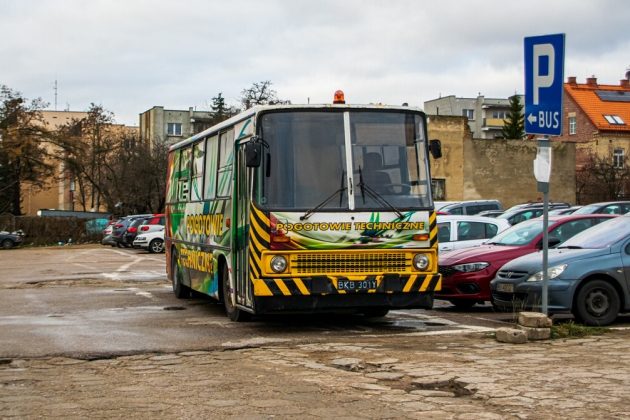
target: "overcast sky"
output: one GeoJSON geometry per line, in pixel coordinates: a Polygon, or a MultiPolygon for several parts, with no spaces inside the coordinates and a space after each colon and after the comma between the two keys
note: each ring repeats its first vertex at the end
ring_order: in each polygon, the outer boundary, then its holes
{"type": "Polygon", "coordinates": [[[524,90],[523,37],[566,32],[565,76],[577,76],[579,82],[594,74],[602,83],[618,84],[630,64],[630,2],[626,0],[531,0],[527,1],[491,0],[382,1],[336,0],[178,0],[60,0],[0,0],[0,82],[30,98],[42,97],[54,109],[54,80],[58,83],[57,109],[86,110],[93,101],[114,112],[117,122],[138,126],[138,114],[158,104],[171,109],[208,109],[211,98],[221,92],[230,104],[237,105],[241,91],[256,81],[270,80],[279,97],[296,103],[330,103],[335,90],[344,89],[348,103],[408,104],[423,107],[423,101],[453,94],[462,97],[506,97],[524,90]]]}

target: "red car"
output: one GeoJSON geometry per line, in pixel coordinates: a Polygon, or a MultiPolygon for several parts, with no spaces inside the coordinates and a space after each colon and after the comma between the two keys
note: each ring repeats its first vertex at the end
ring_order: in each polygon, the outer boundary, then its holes
{"type": "MultiPolygon", "coordinates": [[[[504,231],[488,241],[488,243],[480,246],[447,252],[439,257],[439,271],[442,275],[442,290],[435,293],[435,298],[449,301],[457,307],[466,308],[485,301],[491,301],[490,282],[495,276],[498,270],[507,262],[523,255],[539,251],[542,247],[543,229],[543,218],[534,219],[522,222],[504,231]]],[[[567,215],[549,216],[548,241],[550,247],[560,244],[576,234],[615,215],[586,214],[584,215],[567,215]]]]}

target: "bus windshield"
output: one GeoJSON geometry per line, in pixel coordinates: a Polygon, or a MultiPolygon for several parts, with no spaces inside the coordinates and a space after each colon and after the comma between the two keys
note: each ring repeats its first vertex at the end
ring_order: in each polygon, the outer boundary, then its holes
{"type": "Polygon", "coordinates": [[[261,116],[261,135],[269,147],[266,151],[267,155],[258,173],[257,192],[256,197],[260,205],[268,209],[304,211],[319,206],[320,211],[359,210],[374,211],[395,209],[404,210],[428,208],[431,203],[424,126],[421,114],[412,112],[373,110],[341,110],[273,112],[261,116]]]}

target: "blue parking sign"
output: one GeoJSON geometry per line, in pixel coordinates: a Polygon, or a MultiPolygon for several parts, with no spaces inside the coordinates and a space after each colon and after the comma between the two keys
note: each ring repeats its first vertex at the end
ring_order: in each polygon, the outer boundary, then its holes
{"type": "Polygon", "coordinates": [[[529,134],[537,134],[555,136],[561,135],[563,123],[562,110],[564,67],[565,33],[531,37],[526,37],[524,41],[525,63],[525,131],[529,134]]]}

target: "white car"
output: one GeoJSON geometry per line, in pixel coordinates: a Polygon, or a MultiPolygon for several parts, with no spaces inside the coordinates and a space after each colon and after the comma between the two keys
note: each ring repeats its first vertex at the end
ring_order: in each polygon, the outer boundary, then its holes
{"type": "Polygon", "coordinates": [[[140,248],[147,249],[151,253],[159,253],[164,252],[164,227],[160,230],[151,232],[142,232],[134,239],[133,244],[134,248],[140,248]]]}
{"type": "Polygon", "coordinates": [[[507,220],[480,216],[437,215],[438,237],[438,248],[440,253],[442,253],[456,249],[466,248],[480,245],[511,226],[507,220]]]}

